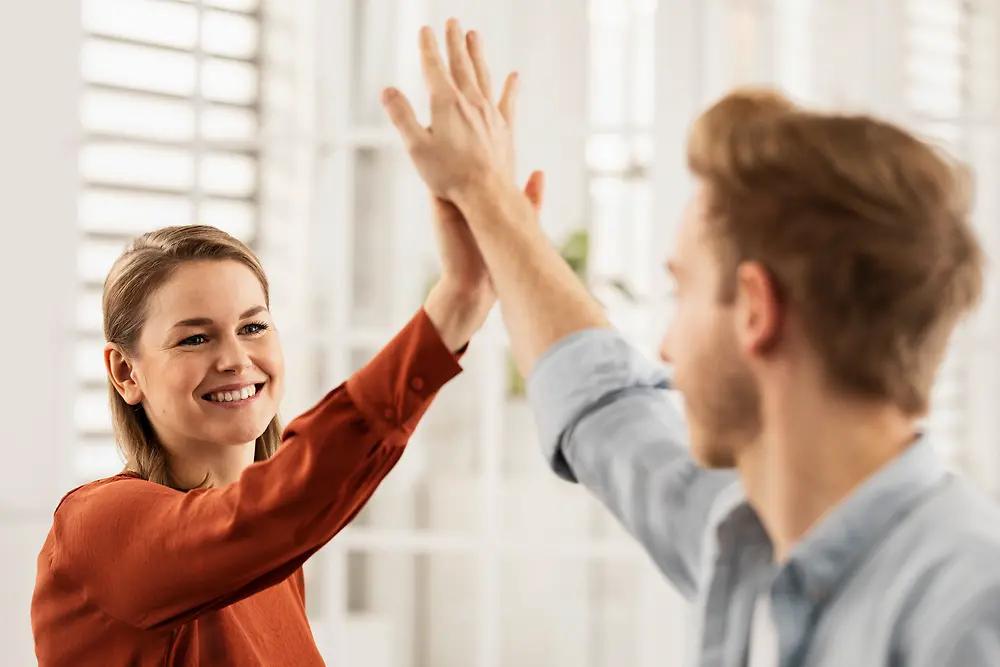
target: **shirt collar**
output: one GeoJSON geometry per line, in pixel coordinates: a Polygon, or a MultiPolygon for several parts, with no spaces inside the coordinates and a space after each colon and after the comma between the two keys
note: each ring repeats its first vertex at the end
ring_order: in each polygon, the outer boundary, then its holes
{"type": "Polygon", "coordinates": [[[824,601],[854,567],[877,547],[881,540],[945,478],[947,472],[930,442],[922,435],[917,441],[875,473],[817,523],[791,551],[788,562],[794,563],[806,592],[816,603],[824,601]]]}
{"type": "MultiPolygon", "coordinates": [[[[922,435],[917,441],[871,476],[825,516],[794,546],[789,556],[788,565],[810,599],[817,603],[825,601],[859,560],[863,560],[905,515],[948,475],[931,442],[922,435]]],[[[771,545],[756,514],[749,505],[740,485],[740,493],[727,493],[716,506],[714,514],[718,547],[724,551],[733,543],[762,542],[771,545]]]]}

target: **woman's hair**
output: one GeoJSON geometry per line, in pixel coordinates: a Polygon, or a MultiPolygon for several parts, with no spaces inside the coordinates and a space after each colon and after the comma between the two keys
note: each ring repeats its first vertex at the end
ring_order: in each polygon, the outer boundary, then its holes
{"type": "MultiPolygon", "coordinates": [[[[251,270],[260,282],[265,296],[265,304],[269,306],[269,287],[263,268],[254,253],[240,241],[212,226],[196,225],[167,227],[147,233],[133,240],[113,265],[105,282],[102,302],[104,335],[107,341],[119,345],[128,356],[135,356],[140,335],[146,320],[149,297],[168,281],[178,268],[189,262],[229,260],[239,262],[251,270]]],[[[168,464],[168,453],[158,441],[142,405],[131,406],[122,398],[109,378],[109,397],[116,442],[126,461],[127,469],[144,479],[175,488],[180,488],[171,475],[168,464]]],[[[279,419],[276,415],[256,442],[255,461],[269,459],[280,445],[281,429],[279,419]]]]}

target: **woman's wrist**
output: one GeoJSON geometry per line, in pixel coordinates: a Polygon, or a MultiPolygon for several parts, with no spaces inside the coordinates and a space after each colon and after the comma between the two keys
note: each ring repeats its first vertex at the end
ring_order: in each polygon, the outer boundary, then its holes
{"type": "Polygon", "coordinates": [[[452,351],[459,351],[483,325],[495,302],[495,296],[490,285],[464,286],[442,278],[432,289],[423,305],[423,309],[445,344],[452,351]]]}

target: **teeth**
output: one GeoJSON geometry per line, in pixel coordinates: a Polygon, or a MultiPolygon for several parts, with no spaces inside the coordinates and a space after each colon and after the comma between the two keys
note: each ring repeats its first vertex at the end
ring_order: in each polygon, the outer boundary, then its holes
{"type": "Polygon", "coordinates": [[[248,399],[256,394],[256,385],[249,385],[244,387],[240,390],[223,392],[217,392],[209,395],[209,400],[213,402],[235,402],[248,399]]]}

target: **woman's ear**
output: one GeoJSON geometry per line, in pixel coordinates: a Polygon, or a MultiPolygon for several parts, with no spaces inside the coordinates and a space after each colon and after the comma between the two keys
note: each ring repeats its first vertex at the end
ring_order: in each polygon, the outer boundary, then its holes
{"type": "Polygon", "coordinates": [[[142,399],[142,393],[135,379],[133,366],[131,361],[119,345],[112,343],[107,343],[104,350],[104,359],[107,372],[110,379],[116,390],[126,403],[130,405],[138,405],[142,399]]]}

